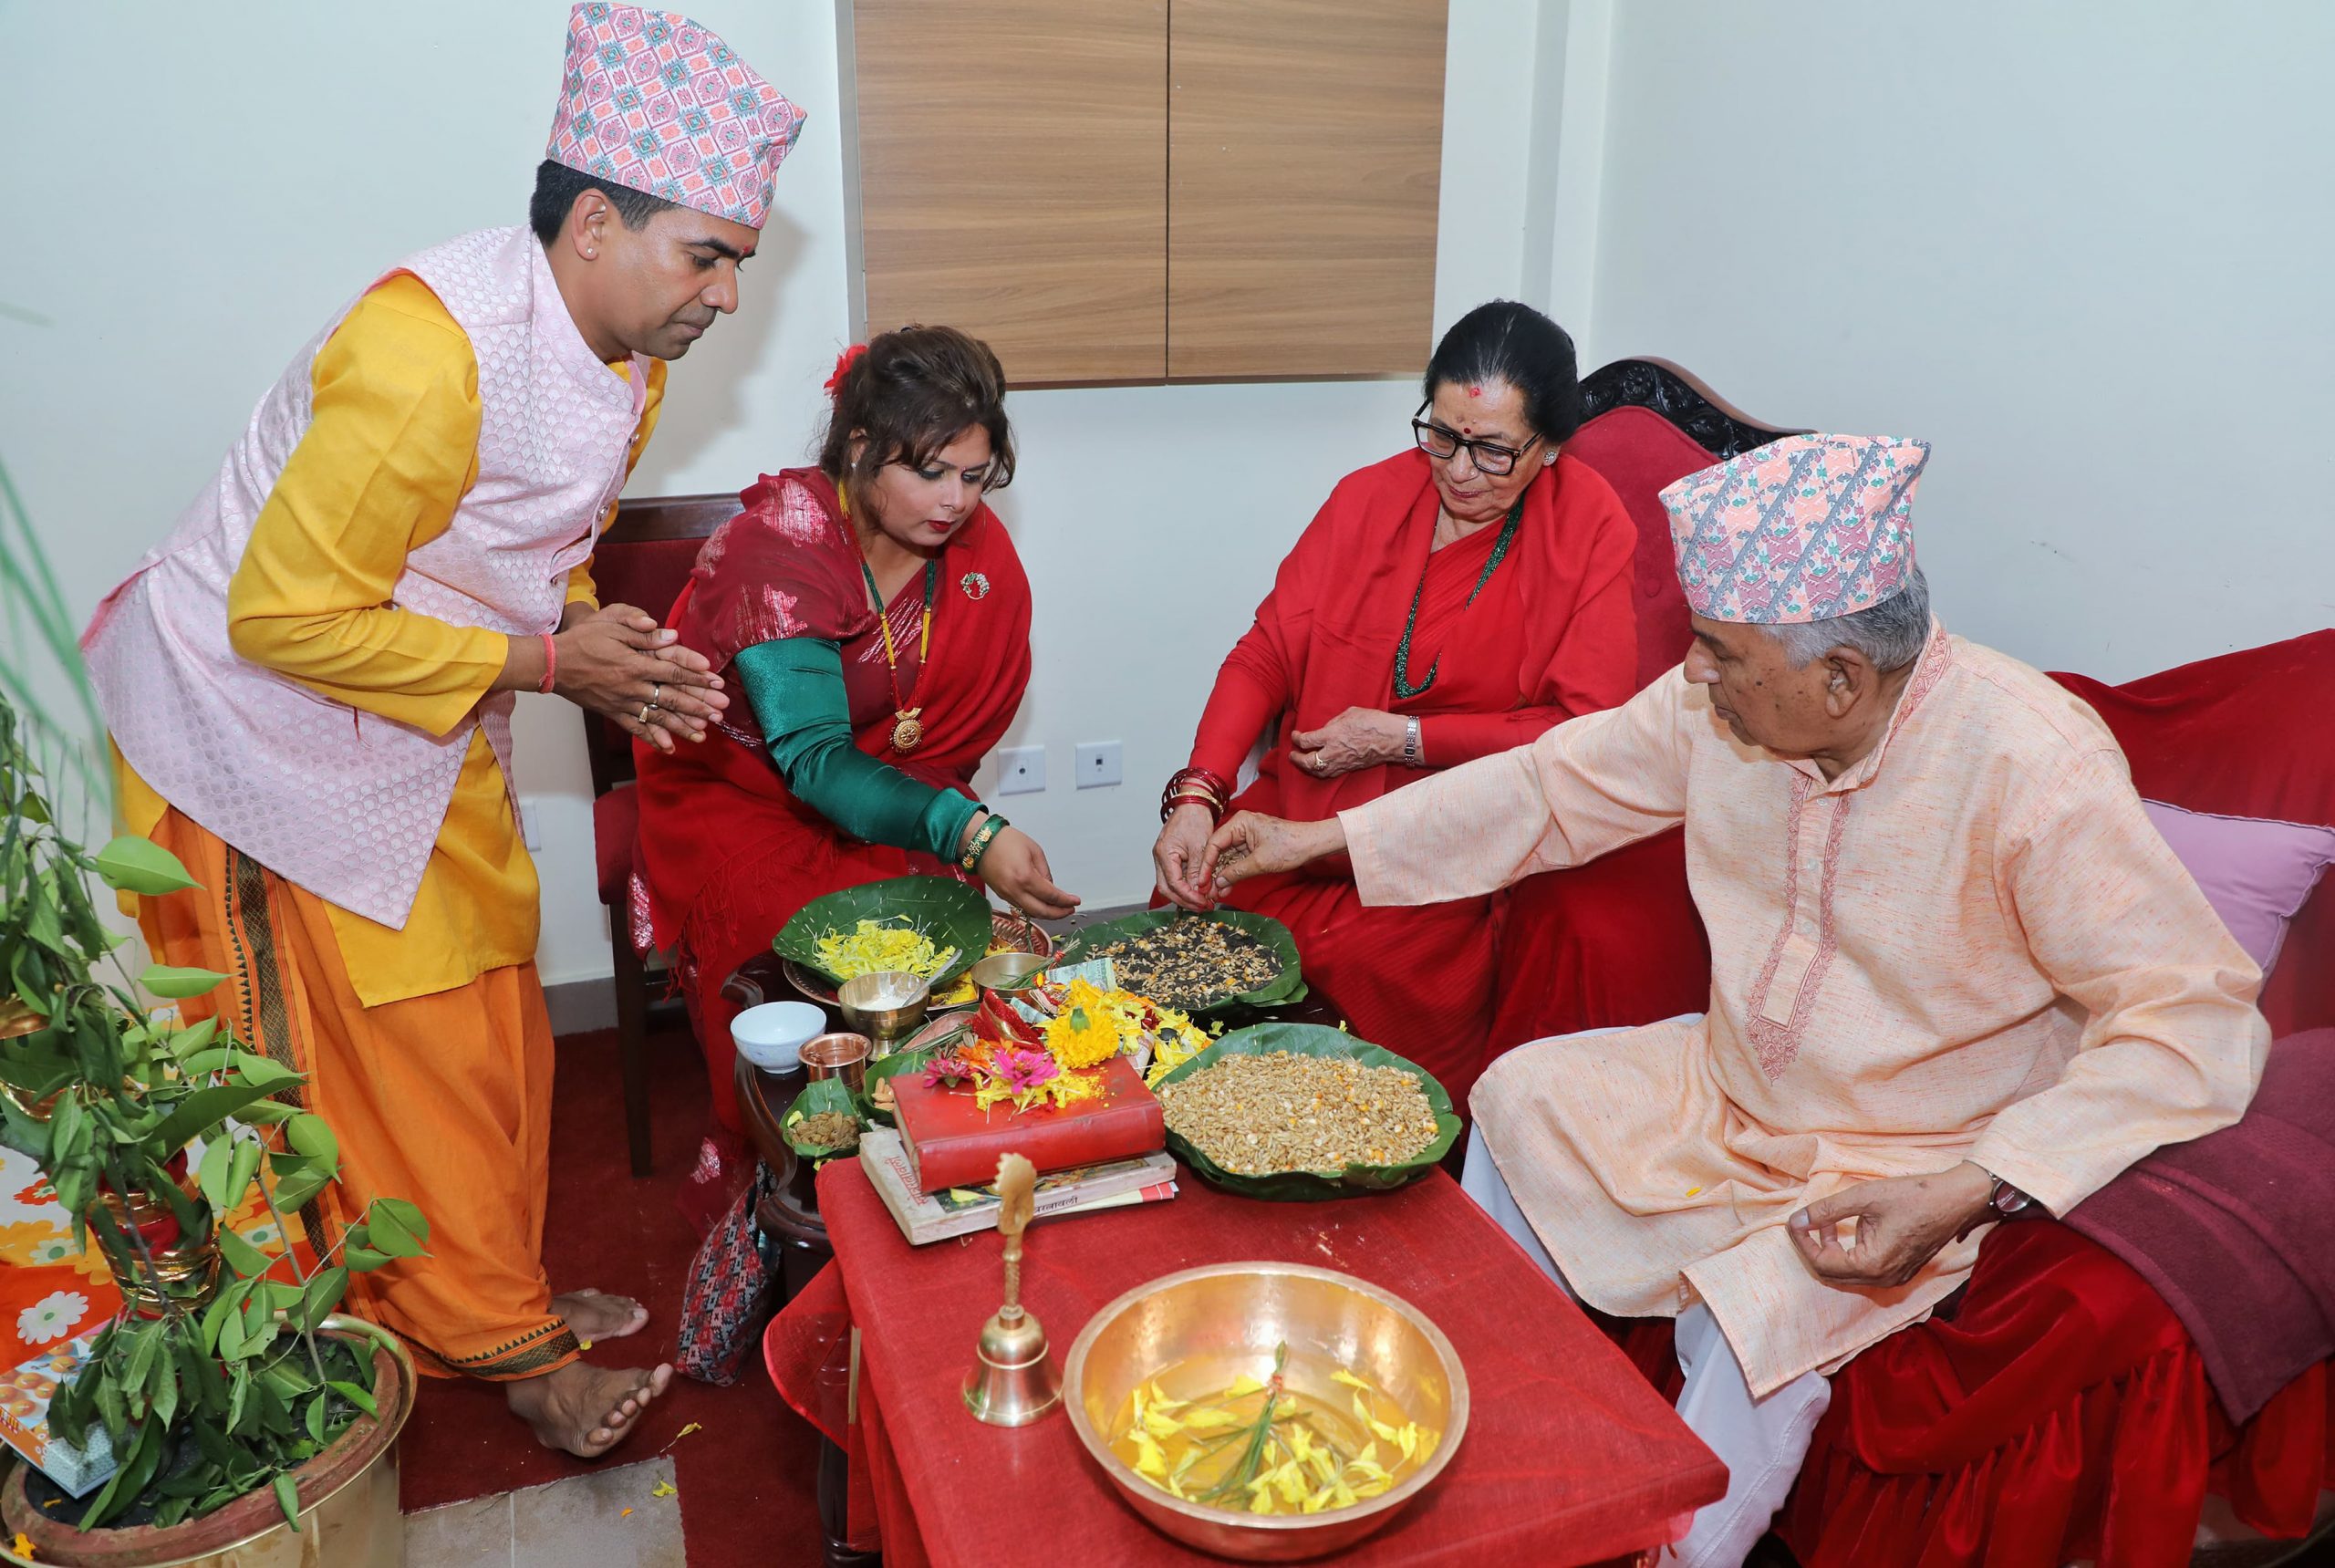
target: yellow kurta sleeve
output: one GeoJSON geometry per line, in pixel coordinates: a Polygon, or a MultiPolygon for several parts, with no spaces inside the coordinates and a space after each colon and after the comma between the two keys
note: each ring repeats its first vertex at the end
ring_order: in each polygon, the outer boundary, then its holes
{"type": "Polygon", "coordinates": [[[1533,873],[1580,864],[1676,825],[1686,812],[1689,724],[1709,724],[1707,696],[1676,670],[1657,679],[1623,706],[1581,716],[1551,729],[1529,744],[1478,759],[1338,814],[1365,905],[1415,905],[1488,894],[1533,873]]]}
{"type": "Polygon", "coordinates": [[[490,690],[507,659],[507,638],[489,629],[461,627],[397,608],[390,602],[410,553],[443,534],[475,475],[480,416],[475,357],[467,337],[420,279],[400,275],[359,300],[319,351],[313,363],[314,418],[264,504],[228,593],[229,630],[235,651],[333,700],[442,735],[452,730],[490,690]]]}
{"type": "Polygon", "coordinates": [[[2008,887],[2037,966],[2087,1013],[2077,1054],[2056,1084],[2000,1111],[1978,1138],[1969,1158],[2060,1215],[2160,1146],[2191,1140],[2237,1120],[2250,1101],[2268,1054],[2269,1027],[2253,1003],[2262,978],[2143,812],[2120,754],[2103,750],[2081,758],[2049,793],[2037,820],[2011,831],[2008,887]]]}
{"type": "MultiPolygon", "coordinates": [[[[651,361],[640,421],[628,455],[628,477],[632,472],[654,430],[661,411],[661,400],[666,383],[667,365],[663,360],[651,361]]],[[[588,558],[571,570],[565,601],[570,606],[580,603],[596,609],[601,606],[588,558]]],[[[619,504],[612,503],[601,520],[598,532],[604,532],[612,523],[619,504]]]]}

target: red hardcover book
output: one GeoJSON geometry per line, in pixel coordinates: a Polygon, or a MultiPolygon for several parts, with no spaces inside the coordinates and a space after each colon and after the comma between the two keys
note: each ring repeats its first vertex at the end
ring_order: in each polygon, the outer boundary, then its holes
{"type": "Polygon", "coordinates": [[[1114,1056],[1102,1065],[1105,1093],[1064,1106],[1043,1106],[1016,1112],[1009,1103],[977,1108],[970,1085],[926,1086],[920,1074],[904,1073],[892,1079],[898,1125],[905,1152],[921,1191],[933,1192],[954,1187],[975,1188],[994,1180],[1001,1156],[1020,1152],[1042,1173],[1140,1157],[1165,1147],[1164,1115],[1160,1105],[1125,1056],[1114,1056]]]}

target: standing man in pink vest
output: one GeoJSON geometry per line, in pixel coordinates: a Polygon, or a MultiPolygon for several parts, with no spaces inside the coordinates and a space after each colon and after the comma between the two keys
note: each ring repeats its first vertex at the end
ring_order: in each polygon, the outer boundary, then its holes
{"type": "Polygon", "coordinates": [[[585,1365],[582,1345],[635,1333],[648,1317],[638,1303],[586,1289],[555,1296],[541,1267],[554,1049],[537,971],[538,883],[517,829],[509,779],[509,717],[519,690],[559,694],[663,748],[698,740],[728,702],[720,680],[640,608],[597,603],[587,559],[657,417],[667,366],[737,302],[736,268],[754,253],[776,170],[800,131],[802,114],[707,29],[677,14],[587,3],[571,15],[562,92],[526,225],[471,233],[389,267],[300,350],[176,530],[100,604],[83,645],[118,751],[121,807],[130,827],[177,853],[202,888],[140,902],[140,922],[160,960],[227,973],[210,1002],[261,1049],[307,1076],[296,1094],[337,1130],[341,1179],[303,1214],[319,1252],[377,1196],[411,1199],[431,1220],[430,1255],[352,1279],[352,1304],[406,1338],[425,1372],[506,1381],[510,1404],[546,1444],[590,1458],[619,1442],[671,1374],[585,1365]]]}

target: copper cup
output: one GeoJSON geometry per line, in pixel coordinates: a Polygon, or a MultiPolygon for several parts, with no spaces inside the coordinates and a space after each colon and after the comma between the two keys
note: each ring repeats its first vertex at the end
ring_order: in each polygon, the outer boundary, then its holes
{"type": "Polygon", "coordinates": [[[815,1036],[802,1046],[800,1059],[811,1081],[837,1077],[856,1095],[862,1092],[866,1069],[871,1044],[866,1035],[846,1033],[830,1033],[815,1036]]]}

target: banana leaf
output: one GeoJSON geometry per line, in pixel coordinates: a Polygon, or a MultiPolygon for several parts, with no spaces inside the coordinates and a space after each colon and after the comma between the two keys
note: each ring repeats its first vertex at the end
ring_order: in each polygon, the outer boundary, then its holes
{"type": "Polygon", "coordinates": [[[1170,909],[1143,911],[1084,928],[1070,937],[1057,961],[1057,967],[1086,961],[1100,947],[1182,920],[1211,920],[1231,926],[1262,941],[1280,961],[1280,969],[1273,980],[1244,992],[1196,999],[1152,994],[1151,1002],[1196,1014],[1207,1014],[1237,1006],[1261,1008],[1294,1004],[1308,994],[1293,938],[1286,927],[1271,918],[1241,910],[1221,909],[1201,914],[1170,909]]]}
{"type": "Polygon", "coordinates": [[[988,951],[993,927],[986,895],[967,883],[939,876],[907,876],[847,888],[810,901],[783,927],[773,943],[774,950],[839,984],[847,977],[832,974],[819,959],[818,943],[828,933],[851,934],[862,919],[890,921],[904,916],[940,949],[956,948],[958,956],[931,980],[936,993],[949,987],[988,951]]]}
{"type": "Polygon", "coordinates": [[[799,1142],[795,1129],[805,1117],[825,1112],[839,1112],[865,1124],[865,1113],[847,1085],[838,1078],[813,1080],[796,1097],[782,1118],[782,1129],[790,1147],[802,1158],[818,1161],[856,1153],[856,1149],[799,1142]]]}
{"type": "Polygon", "coordinates": [[[1422,1177],[1449,1151],[1462,1127],[1446,1091],[1431,1075],[1407,1060],[1336,1029],[1311,1023],[1271,1022],[1232,1032],[1167,1075],[1156,1088],[1161,1091],[1234,1054],[1261,1055],[1282,1050],[1294,1054],[1348,1057],[1365,1065],[1397,1067],[1414,1075],[1437,1119],[1437,1132],[1432,1143],[1410,1159],[1391,1166],[1351,1165],[1339,1168],[1246,1175],[1227,1171],[1169,1127],[1167,1137],[1168,1149],[1205,1180],[1231,1193],[1263,1200],[1295,1201],[1330,1199],[1392,1189],[1422,1177]]]}

